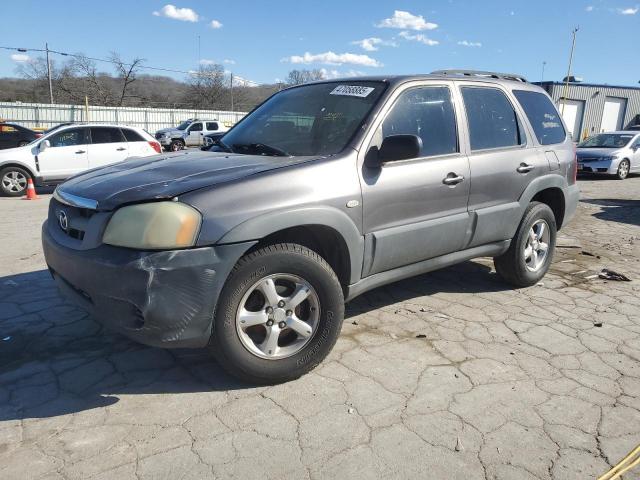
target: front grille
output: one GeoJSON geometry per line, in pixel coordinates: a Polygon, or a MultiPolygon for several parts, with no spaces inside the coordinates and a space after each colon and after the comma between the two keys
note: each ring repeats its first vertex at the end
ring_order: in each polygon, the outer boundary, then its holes
{"type": "Polygon", "coordinates": [[[578,158],[578,161],[582,163],[587,163],[592,162],[599,161],[602,159],[598,157],[581,157],[583,158],[578,158]]]}
{"type": "Polygon", "coordinates": [[[55,228],[61,233],[75,240],[81,241],[84,240],[87,225],[92,216],[96,213],[95,210],[70,206],[62,203],[52,198],[50,207],[49,218],[50,222],[55,225],[55,228]],[[66,220],[61,220],[62,215],[66,220]]]}

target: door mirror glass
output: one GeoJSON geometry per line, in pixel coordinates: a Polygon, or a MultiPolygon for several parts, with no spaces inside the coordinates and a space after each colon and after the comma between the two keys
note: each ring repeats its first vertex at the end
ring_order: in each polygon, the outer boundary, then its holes
{"type": "Polygon", "coordinates": [[[42,152],[47,149],[51,147],[50,141],[47,139],[46,139],[41,142],[40,143],[39,148],[40,152],[42,152]]]}
{"type": "Polygon", "coordinates": [[[419,157],[422,147],[422,139],[416,135],[410,134],[400,134],[398,135],[391,135],[384,138],[378,154],[379,161],[382,163],[409,159],[419,157]]]}

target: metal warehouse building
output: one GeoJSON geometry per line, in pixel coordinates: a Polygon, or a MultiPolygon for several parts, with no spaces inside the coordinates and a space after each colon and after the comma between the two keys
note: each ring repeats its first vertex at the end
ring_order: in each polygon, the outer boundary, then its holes
{"type": "Polygon", "coordinates": [[[558,82],[542,82],[536,83],[547,91],[563,114],[563,118],[575,141],[581,140],[596,133],[607,131],[621,130],[632,125],[640,124],[640,88],[570,82],[565,99],[564,97],[566,84],[558,82]]]}

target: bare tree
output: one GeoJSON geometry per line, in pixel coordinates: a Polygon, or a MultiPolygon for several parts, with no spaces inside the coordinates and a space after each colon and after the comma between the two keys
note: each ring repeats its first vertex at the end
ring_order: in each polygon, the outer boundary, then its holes
{"type": "Polygon", "coordinates": [[[188,93],[190,102],[201,108],[222,108],[226,107],[227,93],[228,88],[226,84],[224,68],[220,65],[215,64],[211,65],[201,65],[198,71],[193,72],[189,81],[189,89],[188,93]]]}
{"type": "Polygon", "coordinates": [[[119,99],[117,102],[117,106],[122,106],[126,97],[138,97],[135,95],[127,95],[128,87],[137,80],[137,74],[141,67],[144,59],[137,57],[130,63],[123,62],[119,54],[111,51],[110,60],[114,63],[118,77],[121,81],[121,87],[119,99]]]}
{"type": "Polygon", "coordinates": [[[308,70],[305,69],[301,70],[293,70],[289,72],[287,79],[287,83],[290,85],[298,85],[324,79],[325,77],[322,71],[318,69],[308,70]]]}
{"type": "Polygon", "coordinates": [[[98,72],[94,61],[83,55],[77,55],[66,65],[62,72],[60,88],[71,96],[76,98],[80,96],[80,100],[84,100],[84,96],[88,97],[89,101],[93,104],[104,105],[113,105],[113,91],[108,81],[109,75],[98,72]]]}

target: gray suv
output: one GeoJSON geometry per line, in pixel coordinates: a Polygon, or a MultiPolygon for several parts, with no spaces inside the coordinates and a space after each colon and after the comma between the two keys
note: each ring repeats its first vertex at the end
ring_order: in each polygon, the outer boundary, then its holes
{"type": "Polygon", "coordinates": [[[557,231],[573,216],[579,196],[574,148],[559,115],[546,93],[518,76],[448,70],[430,75],[357,78],[295,86],[273,95],[229,131],[211,151],[178,152],[114,165],[81,174],[57,187],[42,232],[44,253],[50,270],[59,287],[101,321],[137,341],[159,347],[208,347],[228,371],[252,383],[275,383],[295,379],[318,365],[330,352],[340,333],[345,301],[382,285],[481,256],[493,256],[497,272],[514,287],[532,286],[544,276],[552,260],[557,231]]]}

